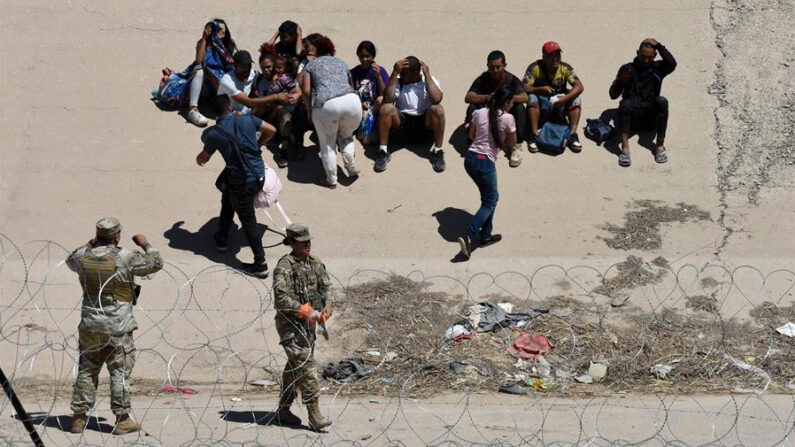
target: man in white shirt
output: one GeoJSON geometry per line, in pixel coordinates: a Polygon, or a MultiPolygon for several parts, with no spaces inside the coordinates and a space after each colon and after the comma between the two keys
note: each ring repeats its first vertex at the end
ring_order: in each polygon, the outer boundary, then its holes
{"type": "Polygon", "coordinates": [[[252,69],[252,59],[249,51],[241,50],[234,54],[233,58],[234,62],[234,70],[224,74],[219,83],[217,94],[229,96],[234,111],[240,111],[244,113],[249,113],[251,109],[257,106],[271,102],[277,102],[283,104],[295,104],[300,98],[300,92],[297,94],[284,92],[263,97],[257,98],[253,98],[249,97],[256,74],[252,69]]]}
{"type": "Polygon", "coordinates": [[[430,74],[429,66],[413,56],[409,56],[396,62],[384,95],[384,102],[380,109],[378,117],[379,149],[374,168],[376,172],[383,172],[391,158],[388,151],[390,131],[400,131],[412,137],[426,137],[432,134],[434,142],[430,150],[433,169],[437,172],[443,172],[446,167],[442,148],[445,124],[444,110],[440,103],[444,97],[438,80],[430,74]]]}

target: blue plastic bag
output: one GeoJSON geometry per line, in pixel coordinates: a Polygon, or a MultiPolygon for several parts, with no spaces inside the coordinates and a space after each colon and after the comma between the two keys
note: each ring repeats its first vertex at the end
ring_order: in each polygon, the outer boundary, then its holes
{"type": "Polygon", "coordinates": [[[162,80],[156,94],[157,101],[164,106],[174,109],[177,109],[184,105],[192,75],[190,67],[182,72],[174,72],[167,78],[162,80]]]}

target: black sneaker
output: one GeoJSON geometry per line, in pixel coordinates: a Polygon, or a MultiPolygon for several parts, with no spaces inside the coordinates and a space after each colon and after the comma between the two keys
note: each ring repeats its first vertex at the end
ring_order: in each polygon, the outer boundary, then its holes
{"type": "Polygon", "coordinates": [[[375,162],[374,167],[374,172],[382,172],[387,169],[387,165],[391,159],[391,155],[389,153],[379,149],[378,151],[378,155],[375,162]]]}
{"type": "Polygon", "coordinates": [[[215,247],[218,252],[226,252],[228,248],[228,245],[226,239],[221,237],[220,233],[215,233],[213,237],[215,243],[215,247]]]}
{"type": "Polygon", "coordinates": [[[539,150],[537,143],[537,136],[531,133],[526,142],[527,148],[529,153],[537,153],[539,150]]]}
{"type": "Polygon", "coordinates": [[[278,167],[280,168],[284,168],[288,166],[288,153],[286,150],[282,149],[278,150],[274,156],[274,160],[278,167]]]}
{"type": "Polygon", "coordinates": [[[431,154],[431,160],[433,168],[436,172],[443,172],[446,168],[446,163],[445,163],[443,150],[439,149],[439,150],[431,154]]]}
{"type": "Polygon", "coordinates": [[[572,152],[578,153],[582,150],[582,146],[579,140],[577,132],[573,134],[571,134],[568,140],[567,144],[569,148],[572,152]]]}
{"type": "Polygon", "coordinates": [[[487,246],[495,244],[501,241],[502,237],[500,234],[493,234],[493,235],[486,237],[481,236],[479,246],[482,247],[487,247],[487,246]]]}
{"type": "Polygon", "coordinates": [[[471,240],[469,236],[465,235],[458,238],[458,242],[460,246],[460,254],[466,258],[469,259],[471,255],[471,240]]]}
{"type": "Polygon", "coordinates": [[[267,278],[269,274],[268,266],[267,263],[258,264],[256,263],[241,263],[241,270],[245,273],[258,278],[263,279],[267,278]]]}

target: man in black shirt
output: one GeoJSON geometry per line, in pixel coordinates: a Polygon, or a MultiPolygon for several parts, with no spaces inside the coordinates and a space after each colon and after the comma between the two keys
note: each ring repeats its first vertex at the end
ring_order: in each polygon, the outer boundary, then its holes
{"type": "Polygon", "coordinates": [[[668,118],[668,100],[660,95],[663,78],[674,71],[677,64],[673,56],[663,45],[652,38],[647,38],[641,43],[633,62],[625,64],[621,67],[609,90],[611,99],[616,99],[621,95],[618,111],[617,125],[621,135],[621,146],[622,152],[619,157],[619,164],[626,167],[631,165],[628,139],[631,127],[651,122],[656,133],[655,161],[659,163],[667,163],[668,155],[664,144],[668,118]],[[659,51],[662,60],[654,61],[659,51]]]}
{"type": "Polygon", "coordinates": [[[495,49],[487,57],[487,70],[475,79],[465,97],[465,103],[469,104],[466,112],[465,125],[469,125],[473,112],[478,109],[488,106],[494,92],[503,85],[510,85],[514,92],[514,106],[509,112],[514,116],[517,128],[517,143],[511,151],[509,166],[514,167],[520,166],[522,160],[521,147],[526,130],[526,105],[528,97],[524,90],[521,82],[517,77],[506,70],[505,54],[501,51],[495,49]]]}

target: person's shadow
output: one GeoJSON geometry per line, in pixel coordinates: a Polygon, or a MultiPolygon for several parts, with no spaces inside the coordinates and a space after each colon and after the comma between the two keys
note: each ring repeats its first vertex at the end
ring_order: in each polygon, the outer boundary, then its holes
{"type": "MultiPolygon", "coordinates": [[[[638,136],[638,144],[647,149],[654,155],[655,149],[654,139],[656,135],[656,131],[654,123],[644,119],[639,120],[635,119],[630,124],[630,138],[636,135],[638,136]]],[[[617,156],[621,154],[620,141],[620,132],[617,127],[618,108],[611,108],[603,111],[600,115],[599,119],[605,123],[612,125],[616,130],[612,133],[608,139],[603,142],[603,147],[612,154],[617,156]]]]}
{"type": "Polygon", "coordinates": [[[287,428],[295,430],[305,430],[314,431],[310,427],[303,425],[294,425],[282,424],[277,417],[277,413],[270,411],[219,411],[218,413],[221,419],[225,421],[246,424],[255,424],[265,426],[271,426],[287,428]]]}
{"type": "MultiPolygon", "coordinates": [[[[28,413],[30,423],[34,425],[41,425],[46,427],[55,428],[68,433],[71,429],[73,418],[71,415],[65,415],[51,416],[46,413],[40,412],[28,413]]],[[[87,421],[86,429],[97,431],[104,433],[112,433],[114,426],[102,422],[108,420],[103,417],[98,417],[90,416],[87,421]]],[[[16,413],[13,417],[18,420],[22,420],[16,413]]]]}
{"type": "MultiPolygon", "coordinates": [[[[468,225],[470,221],[474,216],[468,212],[464,210],[452,207],[448,207],[443,210],[435,212],[431,215],[437,220],[439,226],[437,230],[439,234],[445,241],[457,243],[459,237],[465,234],[468,225]]],[[[454,263],[463,262],[468,260],[459,253],[450,261],[454,263]]],[[[473,252],[475,247],[473,243],[473,252]]]]}
{"type": "Polygon", "coordinates": [[[470,142],[467,130],[465,124],[461,124],[454,130],[449,139],[448,142],[459,154],[462,158],[465,156],[471,142],[470,142]]]}
{"type": "MultiPolygon", "coordinates": [[[[222,263],[230,266],[239,264],[235,255],[240,252],[242,247],[248,246],[242,231],[238,231],[237,225],[233,223],[229,233],[227,252],[219,252],[215,247],[213,236],[218,231],[218,218],[214,217],[206,222],[198,231],[192,232],[183,228],[184,221],[175,222],[163,235],[169,241],[168,246],[175,249],[189,251],[217,263],[222,263]]],[[[257,223],[261,234],[266,234],[267,225],[257,223]]]]}
{"type": "MultiPolygon", "coordinates": [[[[389,153],[393,156],[400,151],[405,149],[430,163],[431,157],[430,149],[433,145],[433,135],[428,131],[420,132],[416,135],[408,135],[402,132],[391,132],[389,140],[389,153]]],[[[378,158],[379,152],[378,144],[368,144],[364,149],[364,156],[374,162],[378,158]]]]}

